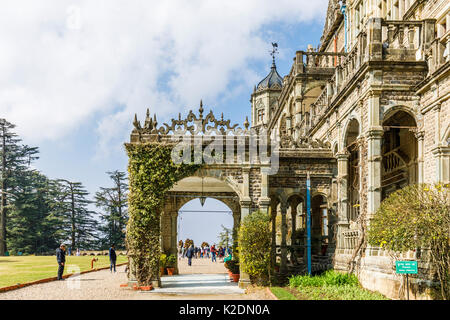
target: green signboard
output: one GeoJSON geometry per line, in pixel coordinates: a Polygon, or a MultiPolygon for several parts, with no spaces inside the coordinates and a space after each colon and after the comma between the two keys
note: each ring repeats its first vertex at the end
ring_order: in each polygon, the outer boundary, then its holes
{"type": "Polygon", "coordinates": [[[417,265],[417,261],[396,261],[396,273],[401,274],[417,274],[418,272],[417,265]]]}

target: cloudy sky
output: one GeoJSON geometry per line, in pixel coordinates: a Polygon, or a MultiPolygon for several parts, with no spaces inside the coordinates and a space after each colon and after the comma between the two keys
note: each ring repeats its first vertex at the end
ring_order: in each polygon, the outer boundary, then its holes
{"type": "MultiPolygon", "coordinates": [[[[17,125],[16,130],[27,144],[40,147],[40,158],[34,165],[49,177],[81,181],[92,194],[101,186],[108,186],[109,182],[105,172],[116,169],[126,171],[127,161],[123,145],[129,138],[135,112],[142,121],[146,108],[157,115],[159,124],[191,109],[197,110],[201,98],[207,113],[211,108],[217,116],[222,113],[234,123],[241,124],[250,113],[249,97],[254,87],[269,71],[271,42],[277,42],[279,47],[277,62],[278,71],[283,76],[289,72],[296,50],[305,50],[308,44],[317,47],[322,31],[327,4],[327,0],[239,0],[217,1],[213,0],[121,1],[117,0],[33,1],[2,1],[0,17],[0,116],[17,125]]],[[[232,220],[227,214],[202,216],[202,221],[212,219],[218,227],[203,236],[213,242],[221,224],[232,225],[232,220]]],[[[196,214],[190,223],[184,222],[183,232],[189,233],[196,214]]],[[[224,210],[211,200],[208,208],[224,210]]],[[[190,208],[197,208],[200,204],[192,202],[190,208]]]]}

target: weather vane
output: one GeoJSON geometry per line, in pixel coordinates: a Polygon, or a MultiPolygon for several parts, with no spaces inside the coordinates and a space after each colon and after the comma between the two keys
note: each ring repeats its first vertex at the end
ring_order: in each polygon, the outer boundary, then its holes
{"type": "Polygon", "coordinates": [[[271,52],[270,50],[270,55],[272,56],[273,62],[274,64],[275,62],[275,54],[279,53],[278,52],[278,44],[273,42],[272,41],[272,46],[273,48],[271,52]]]}

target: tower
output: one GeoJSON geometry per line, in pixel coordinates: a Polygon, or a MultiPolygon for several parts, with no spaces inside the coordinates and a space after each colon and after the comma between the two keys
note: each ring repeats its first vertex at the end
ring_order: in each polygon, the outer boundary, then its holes
{"type": "Polygon", "coordinates": [[[272,61],[272,65],[269,74],[255,86],[254,91],[251,96],[252,113],[251,118],[252,127],[255,128],[268,124],[276,108],[278,99],[281,93],[283,80],[277,71],[275,61],[275,55],[277,52],[277,44],[272,42],[273,50],[271,51],[272,61]]]}

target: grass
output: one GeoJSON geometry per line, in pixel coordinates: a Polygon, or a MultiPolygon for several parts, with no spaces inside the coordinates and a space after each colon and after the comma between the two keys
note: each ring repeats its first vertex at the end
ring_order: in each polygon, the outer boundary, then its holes
{"type": "Polygon", "coordinates": [[[278,287],[271,287],[270,289],[273,294],[279,299],[277,300],[298,300],[298,298],[288,290],[284,288],[278,287]]]}
{"type": "Polygon", "coordinates": [[[372,292],[361,287],[356,276],[355,275],[339,273],[331,270],[317,276],[294,276],[289,279],[289,287],[286,288],[272,287],[271,290],[280,300],[293,300],[294,298],[297,300],[389,300],[381,294],[376,292],[372,292]]]}
{"type": "MultiPolygon", "coordinates": [[[[0,288],[13,285],[20,283],[25,283],[56,276],[58,268],[56,260],[56,256],[9,256],[5,257],[0,257],[0,288]]],[[[66,256],[66,265],[64,269],[64,274],[79,272],[91,269],[91,261],[94,256],[66,256]]],[[[109,256],[95,256],[99,259],[94,264],[94,268],[100,268],[109,266],[109,256]]],[[[119,255],[117,258],[117,264],[127,262],[127,257],[119,255]]]]}

